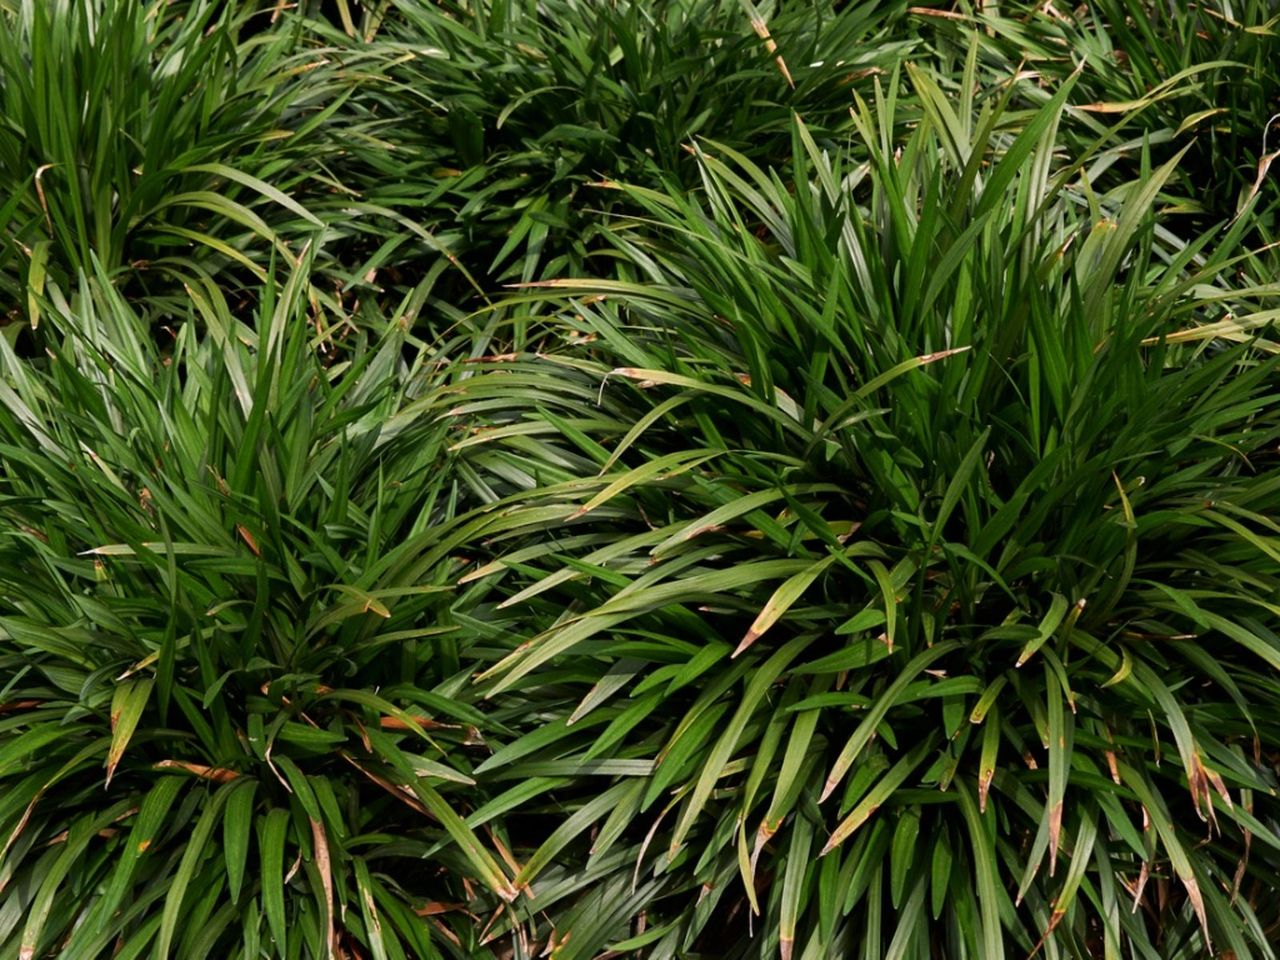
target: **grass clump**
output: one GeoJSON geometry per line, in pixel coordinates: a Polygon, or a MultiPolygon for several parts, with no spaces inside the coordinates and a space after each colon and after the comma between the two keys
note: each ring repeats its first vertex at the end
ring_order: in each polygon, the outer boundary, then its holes
{"type": "Polygon", "coordinates": [[[326,123],[336,91],[320,57],[309,55],[299,42],[299,28],[253,32],[272,15],[268,4],[199,1],[128,3],[117,0],[6,3],[0,10],[0,165],[6,202],[0,208],[0,305],[11,320],[39,321],[40,297],[49,285],[74,286],[80,274],[93,275],[95,258],[138,308],[162,317],[186,312],[181,285],[216,275],[229,297],[263,279],[274,246],[282,252],[321,222],[290,195],[308,189],[323,168],[326,123]]]}
{"type": "MultiPolygon", "coordinates": [[[[635,193],[666,233],[638,240],[639,223],[613,227],[628,280],[557,282],[574,295],[560,322],[592,345],[574,368],[553,357],[515,360],[525,375],[545,378],[535,404],[509,409],[474,457],[483,464],[569,464],[580,481],[544,487],[547,502],[580,504],[536,561],[528,544],[502,573],[518,645],[489,672],[497,690],[547,688],[563,699],[564,732],[545,748],[548,758],[621,756],[653,764],[649,777],[620,783],[609,805],[592,789],[570,800],[564,824],[528,862],[578,855],[587,870],[623,846],[625,869],[574,916],[570,929],[597,937],[564,953],[586,957],[614,942],[645,943],[653,956],[734,955],[1000,956],[1043,949],[1068,955],[1202,956],[1210,937],[1241,955],[1266,955],[1277,923],[1257,831],[1274,813],[1275,766],[1262,754],[1280,651],[1272,624],[1277,418],[1274,347],[1253,335],[1272,315],[1243,301],[1232,325],[1196,326],[1217,307],[1211,284],[1229,267],[1239,227],[1212,248],[1163,238],[1153,208],[1172,165],[1094,198],[1054,161],[1063,90],[1013,137],[981,135],[1001,124],[998,105],[953,125],[942,101],[900,142],[888,99],[859,110],[870,162],[852,169],[797,128],[795,175],[786,181],[710,144],[701,157],[705,191],[697,198],[635,193]],[[594,920],[626,888],[648,931],[594,920]],[[1154,876],[1164,885],[1159,902],[1143,894],[1154,876]],[[1205,349],[1221,333],[1241,342],[1205,349]]],[[[926,108],[933,82],[914,76],[926,108]]]]}
{"type": "Polygon", "coordinates": [[[10,321],[0,342],[0,958],[791,958],[1274,958],[1279,931],[1280,410],[1272,184],[1265,158],[1275,14],[1265,3],[1187,6],[1102,0],[1065,11],[1043,3],[381,2],[0,3],[0,174],[11,187],[0,213],[0,292],[10,321]]]}
{"type": "Polygon", "coordinates": [[[1,946],[26,956],[229,956],[269,949],[282,955],[470,956],[478,931],[449,911],[436,933],[415,910],[468,900],[471,881],[494,898],[511,894],[494,846],[463,820],[457,800],[501,715],[479,711],[451,604],[459,494],[456,478],[439,470],[445,431],[425,417],[457,373],[439,362],[457,343],[426,342],[373,318],[340,341],[317,336],[307,313],[305,263],[247,319],[236,319],[213,283],[189,291],[197,314],[163,345],[100,272],[71,304],[50,305],[47,361],[23,361],[4,348],[0,431],[4,462],[0,661],[4,673],[1,946]]]}

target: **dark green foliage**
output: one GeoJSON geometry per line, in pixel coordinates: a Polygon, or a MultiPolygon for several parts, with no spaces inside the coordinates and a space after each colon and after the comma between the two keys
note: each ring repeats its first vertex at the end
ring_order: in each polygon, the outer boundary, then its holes
{"type": "MultiPolygon", "coordinates": [[[[1025,2],[1001,3],[1002,16],[987,21],[978,16],[936,21],[940,48],[962,57],[972,28],[990,24],[983,42],[983,59],[1008,73],[1021,64],[1059,82],[1078,71],[1077,107],[1073,119],[1081,128],[1122,140],[1146,137],[1165,158],[1182,149],[1189,151],[1180,166],[1177,212],[1192,215],[1200,228],[1235,216],[1249,197],[1261,189],[1280,145],[1280,7],[1271,0],[1201,4],[1116,0],[1091,0],[1077,5],[1025,2]]],[[[1256,245],[1275,239],[1277,203],[1272,195],[1251,215],[1250,226],[1261,233],[1256,245]]]]}
{"type": "Polygon", "coordinates": [[[875,0],[835,13],[828,4],[789,4],[766,21],[738,0],[667,0],[613,3],[573,0],[534,3],[505,0],[482,4],[394,0],[372,43],[359,48],[376,78],[346,108],[363,122],[378,117],[395,149],[375,152],[350,181],[367,204],[399,211],[433,232],[428,254],[442,246],[463,259],[485,287],[582,271],[592,253],[600,253],[600,218],[620,197],[600,184],[617,180],[656,185],[669,175],[688,183],[696,170],[686,151],[694,136],[722,138],[764,164],[785,163],[789,154],[789,127],[796,110],[820,131],[847,131],[852,89],[902,56],[912,46],[908,37],[886,38],[885,25],[899,21],[904,3],[875,0]],[[781,62],[768,55],[771,42],[787,52],[781,62]]]}
{"type": "Polygon", "coordinates": [[[307,186],[320,166],[324,125],[335,90],[299,43],[298,29],[280,29],[241,40],[247,26],[270,17],[269,4],[202,1],[126,3],[115,0],[28,0],[0,7],[0,192],[6,200],[0,210],[0,310],[34,317],[45,285],[75,285],[79,273],[93,274],[93,257],[143,308],[183,314],[187,306],[171,302],[183,285],[214,274],[229,290],[263,276],[273,245],[284,251],[320,224],[317,217],[286,196],[307,186]]]}
{"type": "MultiPolygon", "coordinates": [[[[265,949],[284,955],[326,956],[326,928],[345,949],[390,956],[474,955],[431,930],[413,908],[468,900],[460,875],[506,892],[495,852],[452,809],[473,810],[470,773],[501,718],[479,712],[451,610],[457,480],[441,470],[443,427],[426,425],[455,373],[437,360],[465,341],[418,342],[393,323],[317,337],[306,313],[305,264],[247,320],[235,319],[213,283],[190,289],[195,314],[163,351],[103,276],[83,288],[73,311],[51,310],[48,363],[21,362],[4,348],[0,572],[0,661],[3,677],[0,831],[5,837],[0,953],[32,948],[40,956],[230,956],[265,949]]],[[[456,911],[443,917],[468,941],[477,933],[456,911]]]]}
{"type": "MultiPolygon", "coordinates": [[[[1159,236],[1150,210],[1171,167],[1093,199],[1054,171],[1056,103],[1039,112],[1007,147],[951,135],[999,124],[998,110],[962,120],[917,76],[917,90],[937,124],[918,124],[895,158],[873,147],[869,169],[850,170],[799,131],[797,179],[788,184],[710,144],[703,158],[704,199],[636,194],[668,234],[644,242],[619,223],[616,243],[645,282],[565,281],[577,297],[563,322],[593,340],[591,364],[528,358],[502,368],[545,378],[537,404],[507,411],[504,431],[546,440],[480,444],[476,462],[529,471],[531,457],[570,467],[582,480],[545,488],[548,503],[580,502],[571,528],[537,562],[527,544],[507,577],[521,645],[492,671],[497,689],[556,690],[582,675],[564,710],[597,722],[549,747],[554,756],[622,756],[653,761],[653,778],[624,791],[615,806],[566,821],[612,839],[578,848],[587,866],[628,843],[627,865],[656,883],[646,909],[656,957],[733,944],[722,956],[826,955],[994,957],[1045,948],[1068,955],[1203,956],[1202,929],[1240,956],[1268,956],[1276,916],[1258,843],[1276,847],[1272,743],[1277,702],[1275,447],[1280,431],[1274,360],[1249,337],[1275,311],[1252,312],[1244,290],[1232,322],[1211,329],[1240,345],[1202,349],[1236,230],[1208,254],[1159,236]],[[1132,915],[1126,905],[1149,875],[1165,892],[1132,915]],[[756,900],[762,913],[753,939],[744,920],[756,900]],[[579,408],[565,390],[602,398],[579,408]]],[[[860,112],[865,141],[895,142],[891,103],[860,112]]],[[[600,926],[566,956],[591,956],[625,929],[600,926]]]]}
{"type": "Polygon", "coordinates": [[[0,341],[0,958],[750,958],[904,960],[1275,958],[1280,866],[1280,392],[1272,156],[1278,149],[1274,3],[835,2],[410,0],[0,2],[1,295],[9,322],[0,341]]]}

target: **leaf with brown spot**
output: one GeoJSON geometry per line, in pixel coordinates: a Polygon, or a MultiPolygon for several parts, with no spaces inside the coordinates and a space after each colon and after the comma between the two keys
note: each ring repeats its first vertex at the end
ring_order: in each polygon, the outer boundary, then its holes
{"type": "Polygon", "coordinates": [[[334,919],[334,895],[330,853],[323,824],[314,819],[309,819],[312,834],[316,869],[321,878],[324,902],[323,906],[325,919],[326,939],[326,947],[330,960],[334,960],[337,946],[334,919]]]}
{"type": "Polygon", "coordinates": [[[111,740],[106,761],[106,785],[108,786],[145,709],[154,680],[150,678],[126,681],[117,685],[113,694],[110,719],[111,731],[111,740]]]}
{"type": "Polygon", "coordinates": [[[825,571],[834,561],[834,557],[827,557],[801,572],[787,579],[774,592],[759,613],[731,657],[735,658],[745,651],[777,621],[803,594],[819,575],[825,571]]]}
{"type": "Polygon", "coordinates": [[[198,778],[220,783],[227,783],[239,777],[240,773],[229,768],[213,767],[191,762],[168,759],[157,762],[154,769],[164,769],[179,770],[189,773],[198,778]]]}
{"type": "Polygon", "coordinates": [[[862,799],[832,833],[818,856],[825,856],[837,847],[870,818],[893,794],[920,764],[931,749],[937,737],[936,733],[931,733],[907,755],[898,760],[871,790],[862,799]]]}
{"type": "Polygon", "coordinates": [[[237,523],[236,528],[237,532],[255,555],[261,557],[261,552],[253,536],[250,532],[244,525],[237,523]]]}

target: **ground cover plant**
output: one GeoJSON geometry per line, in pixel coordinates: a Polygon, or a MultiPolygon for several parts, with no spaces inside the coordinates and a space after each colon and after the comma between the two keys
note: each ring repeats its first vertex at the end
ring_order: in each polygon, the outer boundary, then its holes
{"type": "MultiPolygon", "coordinates": [[[[606,188],[613,181],[657,185],[669,176],[688,186],[697,176],[688,148],[697,135],[721,138],[764,164],[783,164],[789,154],[791,113],[799,109],[820,132],[848,129],[849,90],[892,65],[916,44],[909,34],[895,35],[888,28],[903,21],[901,3],[864,3],[841,13],[798,3],[777,11],[766,21],[734,0],[647,4],[568,1],[538,4],[394,3],[349,24],[355,34],[376,39],[340,57],[359,56],[360,95],[349,98],[339,116],[370,132],[370,143],[345,143],[336,174],[353,193],[347,211],[361,216],[334,224],[334,230],[359,233],[369,260],[352,274],[356,291],[402,285],[441,265],[441,253],[463,269],[447,272],[433,289],[434,303],[447,312],[493,306],[492,295],[505,284],[583,273],[587,259],[602,252],[601,225],[625,195],[606,188]],[[787,43],[789,57],[770,58],[768,44],[787,43]]],[[[326,44],[342,45],[340,22],[324,34],[326,44]]]]}
{"type": "Polygon", "coordinates": [[[1275,957],[1280,866],[1280,348],[1274,231],[1275,4],[864,2],[484,2],[0,1],[1,178],[0,499],[0,958],[215,957],[1126,958],[1275,957]]]}
{"type": "Polygon", "coordinates": [[[503,892],[493,854],[449,807],[448,792],[470,782],[464,756],[480,746],[495,715],[482,716],[450,639],[448,535],[456,513],[456,479],[434,468],[444,437],[441,427],[391,426],[411,404],[425,405],[455,372],[431,359],[453,344],[409,341],[396,323],[353,333],[341,344],[319,342],[306,314],[304,264],[253,318],[235,319],[214,284],[190,293],[200,317],[163,348],[103,275],[88,284],[74,307],[50,312],[58,334],[48,370],[30,369],[7,350],[5,515],[13,530],[5,545],[6,714],[5,875],[4,937],[25,953],[215,956],[269,949],[323,956],[354,936],[369,944],[380,923],[394,955],[435,955],[396,893],[417,904],[465,899],[448,868],[387,879],[385,864],[407,855],[412,863],[439,838],[423,819],[431,808],[464,843],[440,851],[441,864],[467,856],[503,892]],[[308,892],[306,905],[285,899],[283,871],[302,872],[290,886],[308,892]]]}
{"type": "Polygon", "coordinates": [[[74,285],[78,273],[92,273],[94,257],[138,307],[161,315],[186,308],[171,301],[185,283],[214,274],[229,296],[245,283],[262,278],[272,247],[299,243],[297,225],[312,231],[320,219],[302,206],[323,171],[328,147],[325,124],[342,98],[329,75],[297,39],[300,27],[250,35],[252,26],[271,14],[259,5],[203,2],[185,4],[60,1],[6,5],[0,41],[2,116],[0,135],[5,202],[0,207],[0,295],[8,321],[39,321],[39,298],[47,284],[74,285]]]}
{"type": "MultiPolygon", "coordinates": [[[[579,502],[574,529],[598,533],[577,549],[551,541],[540,559],[522,545],[520,571],[533,582],[505,602],[519,646],[488,672],[499,690],[566,681],[554,664],[596,660],[547,756],[624,755],[653,762],[653,772],[601,806],[594,791],[582,798],[550,850],[596,826],[584,863],[631,839],[627,870],[655,878],[649,912],[654,956],[725,947],[753,911],[760,929],[729,953],[925,955],[996,956],[1048,946],[1086,957],[1110,948],[1155,956],[1201,955],[1207,933],[1240,955],[1269,952],[1275,920],[1265,896],[1249,898],[1250,864],[1237,856],[1272,791],[1273,765],[1249,749],[1272,694],[1253,682],[1277,657],[1266,615],[1274,588],[1274,474],[1244,464],[1275,455],[1274,359],[1254,341],[1209,352],[1195,317],[1217,307],[1189,290],[1228,265],[1231,235],[1207,259],[1142,228],[1169,168],[1096,200],[1101,223],[1080,222],[1069,178],[1041,179],[1054,150],[1054,116],[1043,111],[1003,152],[970,140],[948,158],[943,130],[919,122],[897,161],[875,148],[860,188],[840,188],[852,172],[800,135],[791,184],[706,149],[707,202],[651,196],[651,215],[672,233],[643,243],[616,231],[644,281],[565,281],[580,296],[564,321],[595,340],[591,362],[522,357],[516,369],[546,381],[529,409],[508,408],[491,435],[475,437],[477,458],[527,466],[539,443],[549,463],[578,459],[591,487],[547,486],[547,500],[579,502]],[[1157,846],[1168,886],[1162,906],[1141,914],[1118,908],[1146,883],[1157,846]],[[1247,802],[1232,795],[1228,768],[1249,780],[1247,802]],[[985,156],[990,172],[978,189],[965,176],[985,156]],[[628,838],[618,825],[632,817],[651,831],[628,838]]],[[[894,108],[882,101],[862,113],[868,143],[894,108]]],[[[1242,305],[1237,323],[1268,321],[1242,305]]]]}
{"type": "MultiPolygon", "coordinates": [[[[1063,11],[1047,4],[1006,4],[984,33],[984,56],[1009,71],[1024,63],[1060,80],[1084,63],[1079,79],[1078,119],[1100,131],[1114,119],[1130,114],[1120,130],[1147,137],[1167,155],[1188,148],[1177,175],[1188,181],[1178,200],[1185,212],[1203,214],[1200,223],[1209,224],[1234,216],[1246,198],[1259,188],[1278,146],[1272,127],[1280,110],[1275,91],[1280,61],[1279,10],[1270,2],[1183,5],[1104,0],[1063,11]]],[[[971,20],[945,21],[951,37],[943,43],[962,54],[968,30],[985,22],[979,10],[971,20]]],[[[1252,213],[1253,227],[1264,231],[1263,244],[1274,230],[1274,197],[1252,213]]]]}

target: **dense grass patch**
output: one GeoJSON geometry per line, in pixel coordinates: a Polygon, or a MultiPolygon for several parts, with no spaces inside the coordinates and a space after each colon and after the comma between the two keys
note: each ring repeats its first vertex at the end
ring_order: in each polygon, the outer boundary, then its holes
{"type": "Polygon", "coordinates": [[[1274,232],[1275,5],[1097,1],[1066,10],[1042,3],[437,2],[0,2],[0,236],[0,761],[0,957],[438,957],[1127,958],[1275,957],[1280,860],[1280,418],[1274,232]]]}
{"type": "MultiPolygon", "coordinates": [[[[1238,853],[1271,803],[1275,768],[1250,746],[1265,740],[1279,652],[1269,619],[1275,584],[1273,503],[1278,411],[1272,358],[1252,341],[1209,351],[1196,318],[1217,309],[1210,281],[1229,262],[1231,234],[1207,258],[1159,238],[1150,210],[1171,167],[1098,198],[1099,224],[1068,176],[1051,177],[1055,116],[1044,110],[1014,142],[960,142],[949,158],[943,129],[917,124],[897,160],[873,149],[869,168],[852,171],[798,132],[797,166],[790,183],[706,147],[706,201],[637,194],[667,231],[644,243],[615,230],[639,281],[577,281],[563,322],[593,343],[588,353],[505,361],[489,378],[541,377],[544,385],[476,440],[477,463],[568,468],[587,482],[544,485],[547,503],[573,502],[577,549],[558,531],[502,571],[519,645],[491,671],[497,690],[555,686],[590,664],[548,757],[619,755],[652,761],[654,771],[599,807],[595,790],[580,797],[562,829],[593,843],[566,847],[563,833],[543,849],[580,852],[588,866],[630,842],[625,878],[649,878],[655,956],[728,947],[729,955],[864,953],[995,957],[1049,941],[1077,956],[1097,955],[1105,944],[1159,956],[1200,955],[1199,928],[1238,953],[1268,949],[1271,905],[1238,893],[1271,883],[1238,853]],[[1146,882],[1156,847],[1168,885],[1163,903],[1138,914],[1116,908],[1146,882]],[[965,175],[981,162],[989,171],[980,188],[965,175]]],[[[868,126],[893,108],[881,101],[861,114],[868,126]]]]}

